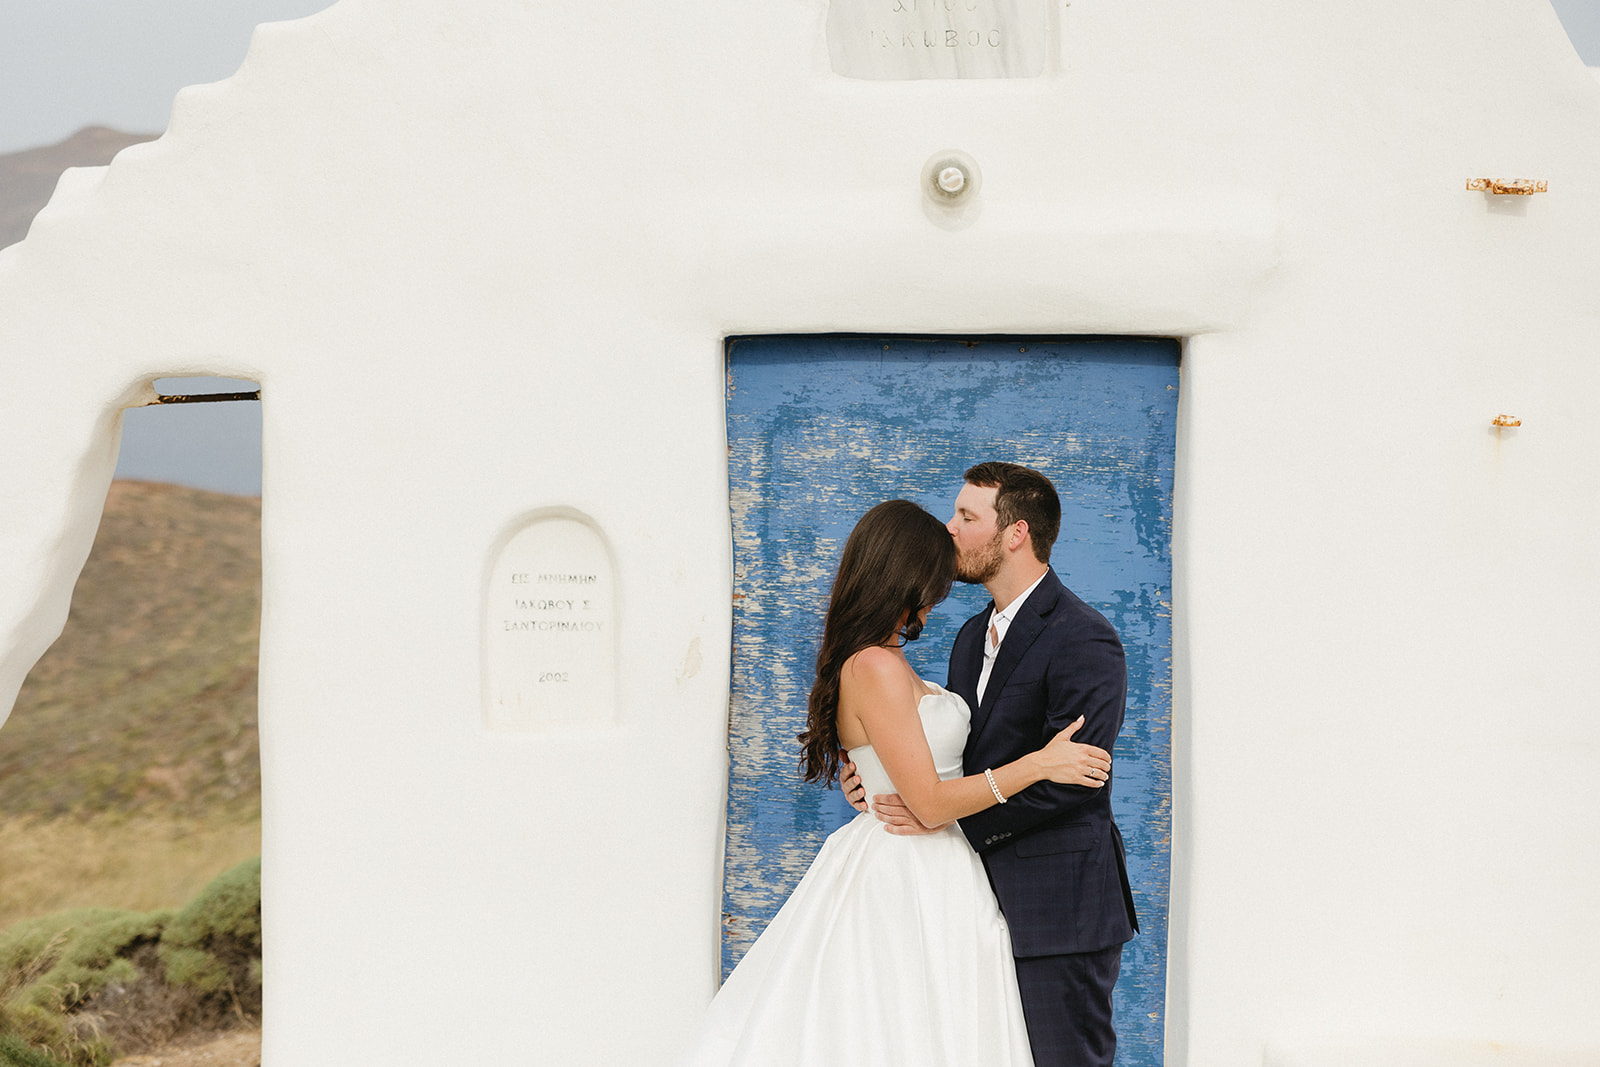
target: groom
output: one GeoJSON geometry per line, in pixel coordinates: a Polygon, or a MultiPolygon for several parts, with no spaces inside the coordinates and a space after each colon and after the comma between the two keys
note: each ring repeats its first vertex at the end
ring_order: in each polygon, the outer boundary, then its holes
{"type": "MultiPolygon", "coordinates": [[[[1126,680],[1124,652],[1112,625],[1063,585],[1047,564],[1060,524],[1060,502],[1050,481],[1035,470],[1009,463],[987,462],[968,469],[948,527],[958,550],[959,580],[984,584],[994,602],[964,624],[952,647],[948,688],[961,695],[973,712],[963,769],[973,775],[1022,757],[1082,716],[1086,721],[1073,740],[1113,751],[1123,718],[1126,680]]],[[[1117,1042],[1112,1022],[1112,991],[1120,972],[1121,946],[1138,931],[1120,836],[1111,814],[1111,778],[1100,789],[1041,782],[975,815],[959,820],[959,827],[982,858],[1010,930],[1027,1027],[1037,1067],[1110,1067],[1117,1042]]],[[[916,833],[924,830],[896,796],[875,798],[879,815],[897,832],[916,833]]]]}

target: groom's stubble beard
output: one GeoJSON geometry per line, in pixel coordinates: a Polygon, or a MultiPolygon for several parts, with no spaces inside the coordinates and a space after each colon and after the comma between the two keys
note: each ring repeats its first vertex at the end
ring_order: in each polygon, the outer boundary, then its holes
{"type": "Polygon", "coordinates": [[[968,584],[983,584],[997,575],[1003,563],[1002,537],[1003,531],[998,528],[993,538],[981,548],[970,552],[958,551],[957,581],[968,584]]]}

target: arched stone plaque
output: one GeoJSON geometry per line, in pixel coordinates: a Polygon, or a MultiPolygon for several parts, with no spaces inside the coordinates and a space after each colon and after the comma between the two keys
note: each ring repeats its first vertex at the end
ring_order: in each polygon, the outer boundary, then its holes
{"type": "Polygon", "coordinates": [[[494,557],[485,594],[485,717],[491,729],[524,730],[577,725],[607,726],[614,721],[616,664],[614,571],[610,550],[591,520],[574,511],[535,514],[510,534],[494,557]]]}

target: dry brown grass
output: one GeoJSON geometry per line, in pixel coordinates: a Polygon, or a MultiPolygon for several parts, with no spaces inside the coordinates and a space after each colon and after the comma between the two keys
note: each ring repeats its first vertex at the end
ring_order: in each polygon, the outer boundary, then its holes
{"type": "MultiPolygon", "coordinates": [[[[65,632],[29,675],[0,739],[0,930],[28,931],[27,918],[76,923],[61,913],[110,908],[149,918],[190,903],[220,874],[260,854],[260,807],[256,728],[256,654],[260,591],[259,501],[152,483],[118,482],[112,486],[95,546],[76,587],[65,632]]],[[[83,1062],[105,1043],[136,1053],[259,1019],[259,963],[247,1007],[230,982],[231,1001],[167,981],[155,946],[142,944],[114,960],[96,962],[89,970],[133,966],[143,978],[131,984],[120,979],[61,1009],[65,1017],[27,1015],[25,1040],[83,1062]]],[[[0,977],[0,990],[34,980],[24,959],[21,971],[0,977]]]]}
{"type": "Polygon", "coordinates": [[[256,715],[257,652],[260,596],[260,501],[155,483],[117,481],[111,486],[97,539],[74,592],[69,619],[61,636],[31,671],[0,734],[0,817],[99,817],[110,812],[236,823],[260,818],[256,715]]]}
{"type": "Polygon", "coordinates": [[[73,908],[106,907],[143,911],[181,907],[222,871],[260,853],[260,821],[210,822],[169,817],[104,815],[88,819],[11,818],[0,822],[0,930],[21,919],[73,908]]]}

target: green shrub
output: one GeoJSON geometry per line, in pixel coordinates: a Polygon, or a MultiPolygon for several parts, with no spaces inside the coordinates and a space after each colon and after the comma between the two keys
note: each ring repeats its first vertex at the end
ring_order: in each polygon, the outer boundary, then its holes
{"type": "Polygon", "coordinates": [[[261,944],[260,859],[256,857],[239,864],[215,879],[171,919],[162,937],[164,944],[193,947],[216,941],[226,941],[249,945],[259,952],[261,944]]]}
{"type": "Polygon", "coordinates": [[[0,1067],[70,1067],[70,1065],[30,1046],[25,1042],[14,1036],[0,1033],[0,1067]]]}
{"type": "Polygon", "coordinates": [[[162,934],[159,952],[165,968],[164,978],[169,984],[186,987],[203,996],[226,991],[237,997],[253,987],[259,989],[259,964],[261,952],[260,859],[246,861],[213,880],[202,892],[171,919],[162,934]]]}
{"type": "Polygon", "coordinates": [[[131,958],[144,946],[155,946],[171,912],[140,913],[106,909],[90,909],[60,913],[25,921],[0,934],[0,1032],[20,1041],[23,1048],[46,1049],[52,1056],[72,1064],[95,1065],[110,1063],[112,1049],[92,1020],[81,1020],[73,1014],[88,1002],[108,991],[119,991],[140,981],[140,970],[131,958]]]}
{"type": "Polygon", "coordinates": [[[140,913],[105,909],[90,909],[56,914],[22,922],[0,935],[0,971],[12,976],[17,988],[6,997],[8,1005],[29,1005],[60,1012],[69,1011],[110,984],[137,980],[137,970],[127,957],[141,944],[155,944],[171,912],[140,913]]]}
{"type": "Polygon", "coordinates": [[[256,858],[223,873],[180,911],[142,913],[102,909],[65,912],[20,922],[0,935],[0,1067],[103,1067],[111,1061],[116,1044],[155,1045],[191,1028],[218,1029],[259,1014],[261,981],[260,862],[256,858]]]}
{"type": "Polygon", "coordinates": [[[185,987],[203,995],[226,991],[230,986],[231,977],[227,967],[214,955],[204,950],[195,948],[171,948],[163,946],[160,957],[164,964],[164,978],[170,984],[185,987]]]}

